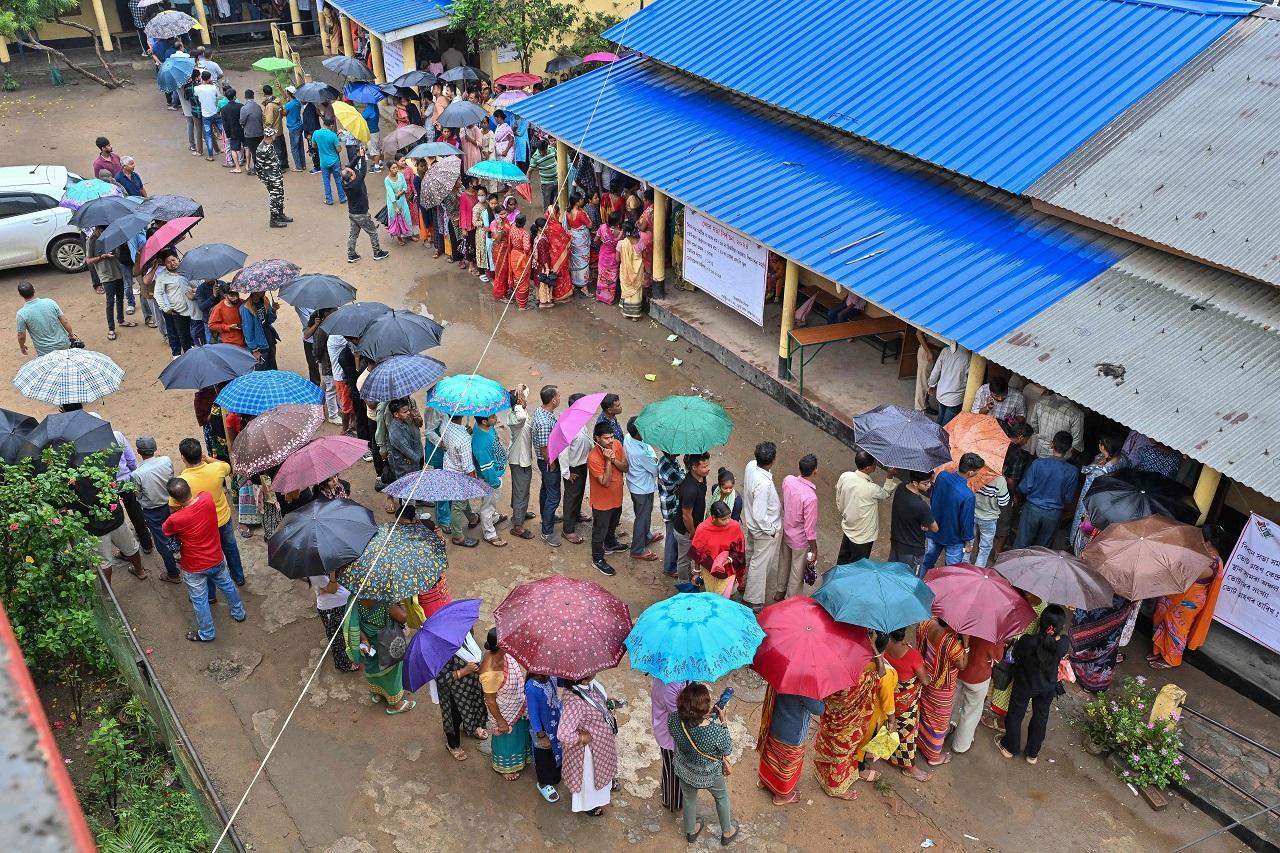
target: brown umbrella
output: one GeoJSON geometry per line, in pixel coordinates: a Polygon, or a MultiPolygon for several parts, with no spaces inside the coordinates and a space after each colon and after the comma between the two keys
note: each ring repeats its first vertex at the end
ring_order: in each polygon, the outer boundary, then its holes
{"type": "Polygon", "coordinates": [[[944,428],[949,437],[949,443],[952,460],[934,471],[956,471],[961,457],[965,453],[972,452],[981,456],[985,464],[971,479],[971,485],[975,490],[986,486],[1002,474],[1005,456],[1011,442],[997,419],[989,415],[961,411],[944,428]]]}
{"type": "Polygon", "coordinates": [[[291,454],[306,445],[315,435],[325,420],[324,406],[308,404],[282,404],[253,419],[235,439],[231,449],[231,462],[237,474],[248,477],[279,465],[291,454]]]}
{"type": "Polygon", "coordinates": [[[1086,547],[1080,557],[1110,584],[1117,594],[1129,600],[1138,600],[1183,593],[1210,567],[1212,559],[1205,550],[1202,532],[1195,527],[1158,516],[1149,516],[1144,518],[1111,524],[1086,547]]]}
{"type": "Polygon", "coordinates": [[[1111,605],[1114,595],[1112,588],[1097,572],[1082,561],[1063,552],[1038,546],[1003,552],[992,567],[1017,588],[1032,593],[1043,601],[1079,609],[1091,609],[1111,605]]]}

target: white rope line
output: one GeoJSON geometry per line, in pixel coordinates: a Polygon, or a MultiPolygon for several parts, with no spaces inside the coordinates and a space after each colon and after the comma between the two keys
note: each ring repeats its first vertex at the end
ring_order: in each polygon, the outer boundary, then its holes
{"type": "MultiPolygon", "coordinates": [[[[241,797],[229,817],[221,833],[211,849],[217,851],[226,837],[282,738],[330,652],[334,642],[346,633],[340,629],[330,637],[290,710],[273,739],[241,797]]],[[[404,500],[391,526],[379,547],[359,588],[350,594],[350,600],[344,613],[344,623],[357,603],[370,578],[381,559],[406,510],[410,505],[410,500],[404,500]]],[[[464,393],[474,379],[490,350],[515,298],[515,289],[513,288],[476,363],[463,388],[464,393]]],[[[574,154],[580,153],[612,74],[614,64],[610,64],[574,154]]],[[[439,449],[443,436],[443,426],[431,453],[426,455],[414,483],[415,490],[427,470],[426,461],[439,449]]],[[[570,171],[567,163],[564,179],[558,187],[558,195],[565,190],[570,171]]],[[[629,17],[624,24],[622,43],[625,39],[629,17]]],[[[532,269],[534,256],[531,250],[529,264],[532,269]]],[[[456,413],[461,402],[460,398],[452,410],[456,413]]],[[[363,399],[357,403],[363,405],[363,399]]]]}

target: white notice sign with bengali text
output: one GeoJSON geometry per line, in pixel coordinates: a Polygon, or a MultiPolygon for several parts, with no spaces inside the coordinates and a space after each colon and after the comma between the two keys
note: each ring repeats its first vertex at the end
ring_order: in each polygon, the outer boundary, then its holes
{"type": "Polygon", "coordinates": [[[764,297],[768,251],[765,247],[697,212],[687,209],[684,221],[683,276],[686,281],[754,322],[757,326],[763,326],[764,297]]]}
{"type": "Polygon", "coordinates": [[[1280,526],[1253,513],[1226,565],[1222,587],[1214,615],[1216,620],[1276,652],[1280,652],[1280,526]]]}

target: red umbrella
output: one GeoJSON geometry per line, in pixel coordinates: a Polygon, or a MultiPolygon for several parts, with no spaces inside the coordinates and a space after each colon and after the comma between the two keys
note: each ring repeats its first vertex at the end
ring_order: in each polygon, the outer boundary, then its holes
{"type": "Polygon", "coordinates": [[[280,493],[287,493],[320,483],[332,476],[350,467],[360,460],[368,449],[368,442],[345,436],[327,436],[315,439],[288,457],[272,480],[273,489],[280,493]]]}
{"type": "Polygon", "coordinates": [[[764,680],[780,692],[823,699],[858,682],[873,654],[866,629],[835,621],[820,604],[808,596],[797,596],[764,608],[757,617],[766,637],[758,648],[752,666],[764,680]]]}
{"type": "Polygon", "coordinates": [[[496,78],[493,82],[500,85],[519,88],[532,85],[541,81],[541,77],[535,74],[526,72],[512,72],[496,78]]]}
{"type": "Polygon", "coordinates": [[[962,563],[931,569],[925,577],[925,582],[935,593],[932,611],[958,633],[982,638],[994,643],[1000,643],[1021,633],[1035,617],[1035,612],[1008,580],[994,570],[962,563]]]}
{"type": "Polygon", "coordinates": [[[267,470],[284,462],[289,455],[306,445],[319,429],[326,417],[323,405],[303,404],[282,404],[255,418],[236,436],[231,449],[232,465],[237,474],[246,477],[267,470]]]}
{"type": "Polygon", "coordinates": [[[162,250],[170,246],[194,227],[202,219],[196,215],[176,218],[164,223],[148,238],[137,260],[137,265],[140,267],[162,250]]]}
{"type": "Polygon", "coordinates": [[[556,575],[517,586],[494,611],[500,646],[529,671],[577,680],[616,666],[624,654],[624,642],[633,625],[628,606],[599,584],[556,575]]]}

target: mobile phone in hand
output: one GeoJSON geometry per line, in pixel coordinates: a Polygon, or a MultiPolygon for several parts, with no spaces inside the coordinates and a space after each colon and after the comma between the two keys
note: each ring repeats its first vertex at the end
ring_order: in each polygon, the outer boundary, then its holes
{"type": "Polygon", "coordinates": [[[734,687],[727,687],[722,693],[716,703],[716,707],[722,709],[726,708],[728,703],[732,698],[734,694],[734,687]]]}

